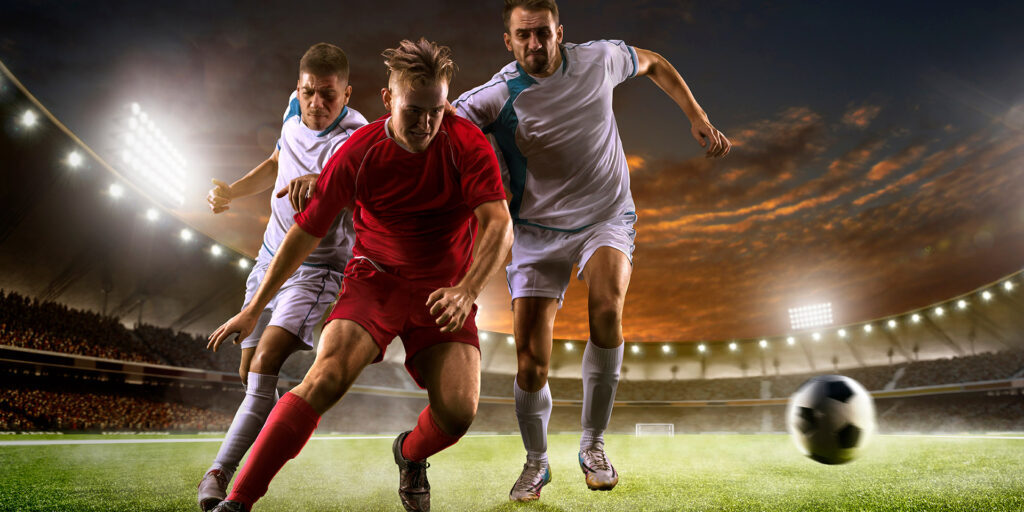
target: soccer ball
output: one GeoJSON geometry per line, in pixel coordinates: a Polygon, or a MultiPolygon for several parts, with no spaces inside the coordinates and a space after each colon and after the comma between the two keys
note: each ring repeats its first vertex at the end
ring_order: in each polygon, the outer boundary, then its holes
{"type": "Polygon", "coordinates": [[[787,428],[795,444],[802,453],[815,461],[826,464],[841,464],[851,461],[868,441],[876,429],[875,409],[872,397],[856,380],[840,375],[824,375],[814,377],[805,382],[789,399],[786,412],[787,428]]]}

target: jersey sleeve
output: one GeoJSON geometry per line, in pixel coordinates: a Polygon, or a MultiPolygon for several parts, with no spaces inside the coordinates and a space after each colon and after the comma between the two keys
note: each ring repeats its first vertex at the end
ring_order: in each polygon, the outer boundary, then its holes
{"type": "Polygon", "coordinates": [[[458,115],[472,122],[482,130],[496,120],[508,96],[507,89],[504,79],[500,72],[486,83],[463,94],[453,103],[458,115]]]}
{"type": "Polygon", "coordinates": [[[621,83],[630,78],[636,76],[638,69],[638,58],[633,47],[620,40],[609,40],[597,42],[595,46],[599,45],[604,50],[606,67],[605,67],[611,78],[615,80],[615,83],[621,83]]]}
{"type": "Polygon", "coordinates": [[[295,214],[293,218],[298,226],[308,233],[319,238],[325,237],[335,219],[341,212],[345,208],[353,203],[355,180],[354,154],[349,145],[342,145],[327,162],[317,180],[315,191],[303,211],[295,214]]]}
{"type": "Polygon", "coordinates": [[[486,202],[505,199],[506,195],[503,186],[498,162],[493,149],[487,138],[478,128],[473,126],[464,125],[458,131],[459,139],[457,147],[460,153],[456,156],[459,166],[461,191],[468,208],[473,209],[486,202]]]}

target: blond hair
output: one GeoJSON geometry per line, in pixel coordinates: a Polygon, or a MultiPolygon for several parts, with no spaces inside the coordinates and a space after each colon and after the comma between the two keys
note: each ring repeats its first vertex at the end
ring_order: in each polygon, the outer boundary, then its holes
{"type": "Polygon", "coordinates": [[[402,40],[396,48],[387,49],[382,53],[390,78],[417,85],[442,81],[450,83],[454,75],[456,66],[451,57],[451,50],[446,46],[440,46],[421,37],[418,41],[402,40]]]}

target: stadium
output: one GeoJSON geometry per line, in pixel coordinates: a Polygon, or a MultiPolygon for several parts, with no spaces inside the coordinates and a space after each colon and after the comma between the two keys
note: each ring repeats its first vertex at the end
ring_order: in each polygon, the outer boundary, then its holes
{"type": "MultiPolygon", "coordinates": [[[[481,378],[479,411],[465,440],[430,459],[435,510],[1024,510],[1024,310],[1024,164],[1024,109],[1018,106],[995,121],[994,164],[981,170],[959,153],[950,174],[987,171],[1003,181],[978,200],[990,208],[977,222],[987,228],[966,235],[977,247],[926,269],[925,261],[940,245],[882,264],[920,269],[898,283],[919,294],[893,292],[894,283],[868,283],[854,312],[839,311],[842,301],[770,301],[773,321],[727,324],[717,330],[687,330],[681,299],[637,286],[628,296],[649,295],[634,307],[663,309],[630,332],[627,307],[624,361],[607,438],[623,480],[612,493],[592,493],[582,485],[576,458],[582,399],[581,360],[587,340],[586,327],[556,331],[548,379],[554,401],[549,427],[553,481],[540,502],[508,503],[508,489],[520,468],[522,452],[512,390],[518,362],[510,325],[503,275],[493,280],[481,305],[481,378]],[[819,465],[800,454],[786,433],[786,401],[808,378],[825,374],[850,376],[871,392],[877,412],[877,434],[853,463],[836,466],[819,465]],[[965,261],[971,270],[952,275],[965,261]]],[[[101,129],[74,130],[7,65],[0,61],[0,154],[4,163],[0,213],[0,510],[195,510],[195,487],[245,394],[238,372],[238,348],[207,351],[207,335],[237,312],[255,252],[238,234],[226,235],[187,207],[198,189],[185,174],[190,160],[172,145],[181,128],[161,132],[160,119],[139,101],[121,102],[101,129]],[[145,144],[164,160],[144,161],[133,147],[145,144]]],[[[281,472],[257,510],[400,510],[390,449],[393,437],[413,425],[428,396],[406,374],[402,344],[393,342],[382,362],[367,367],[341,402],[325,414],[307,448],[281,472]]],[[[317,355],[314,351],[293,354],[281,370],[281,393],[299,384],[317,355]]],[[[573,283],[565,303],[584,298],[579,283],[573,283]]],[[[719,315],[743,316],[739,300],[719,315]]],[[[581,314],[565,307],[566,321],[581,314]]],[[[766,263],[758,272],[776,272],[766,263]]]]}

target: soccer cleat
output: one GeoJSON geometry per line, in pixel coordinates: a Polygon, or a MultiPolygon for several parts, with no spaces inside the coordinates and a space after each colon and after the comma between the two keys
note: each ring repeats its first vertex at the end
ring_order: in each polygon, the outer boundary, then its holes
{"type": "Polygon", "coordinates": [[[549,483],[552,478],[548,463],[540,461],[528,461],[524,465],[522,473],[514,485],[509,496],[510,500],[521,502],[533,501],[539,499],[541,488],[549,483]]]}
{"type": "Polygon", "coordinates": [[[249,512],[245,504],[239,502],[227,500],[226,501],[222,501],[210,512],[249,512]]]}
{"type": "Polygon", "coordinates": [[[204,512],[208,512],[214,509],[220,502],[226,498],[226,490],[228,482],[228,477],[223,471],[216,469],[212,469],[204,475],[198,486],[198,493],[197,502],[200,509],[204,512]]]}
{"type": "Polygon", "coordinates": [[[580,466],[585,476],[585,480],[588,487],[592,490],[610,490],[615,487],[618,482],[618,477],[617,473],[612,465],[608,460],[604,450],[604,443],[601,441],[596,441],[588,449],[579,451],[579,460],[580,466]]]}
{"type": "Polygon", "coordinates": [[[400,433],[393,443],[393,454],[400,471],[399,490],[399,495],[406,512],[428,512],[430,508],[430,487],[425,470],[430,466],[426,461],[418,462],[406,459],[402,454],[402,446],[405,439],[411,431],[400,433]]]}

